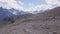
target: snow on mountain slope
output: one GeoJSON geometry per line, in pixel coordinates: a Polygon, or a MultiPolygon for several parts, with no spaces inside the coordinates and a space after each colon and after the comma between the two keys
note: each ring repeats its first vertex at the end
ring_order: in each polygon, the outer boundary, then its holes
{"type": "Polygon", "coordinates": [[[27,14],[27,12],[25,12],[21,10],[22,11],[18,10],[11,8],[13,9],[7,9],[0,7],[0,18],[11,17],[9,16],[20,15],[27,14]]]}
{"type": "Polygon", "coordinates": [[[1,7],[0,8],[0,18],[4,18],[7,17],[12,16],[14,15],[10,12],[8,12],[10,11],[1,7]]]}

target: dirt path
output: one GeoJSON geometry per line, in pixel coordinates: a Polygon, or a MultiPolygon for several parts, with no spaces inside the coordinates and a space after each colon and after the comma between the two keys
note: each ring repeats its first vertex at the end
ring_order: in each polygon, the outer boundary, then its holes
{"type": "Polygon", "coordinates": [[[13,27],[5,27],[0,29],[0,34],[57,34],[55,33],[60,34],[60,23],[59,25],[60,21],[60,20],[55,22],[52,20],[50,21],[33,21],[26,23],[21,24],[13,27]],[[56,22],[57,22],[57,23],[56,24],[56,22]]]}

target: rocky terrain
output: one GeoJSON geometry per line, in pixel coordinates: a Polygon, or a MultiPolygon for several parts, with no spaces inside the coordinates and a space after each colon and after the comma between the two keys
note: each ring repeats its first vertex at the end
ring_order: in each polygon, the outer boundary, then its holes
{"type": "Polygon", "coordinates": [[[0,28],[0,34],[60,34],[60,7],[58,7],[51,10],[48,10],[42,13],[36,15],[30,18],[16,21],[17,22],[6,26],[2,28],[0,28]]]}

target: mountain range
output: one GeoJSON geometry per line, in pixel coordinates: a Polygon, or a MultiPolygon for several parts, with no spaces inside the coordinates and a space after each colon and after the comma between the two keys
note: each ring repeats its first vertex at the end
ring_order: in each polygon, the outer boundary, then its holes
{"type": "Polygon", "coordinates": [[[41,20],[39,19],[43,20],[47,20],[51,19],[49,20],[54,19],[52,20],[56,19],[60,19],[59,16],[60,18],[60,7],[56,7],[56,8],[49,10],[51,9],[41,12],[40,10],[40,12],[36,14],[37,10],[35,13],[35,14],[30,13],[26,12],[22,11],[24,10],[19,11],[21,10],[12,9],[14,8],[10,9],[7,9],[0,7],[0,23],[1,25],[5,25],[8,24],[13,23],[20,20],[30,18],[33,20],[38,20],[36,19],[41,20]]]}
{"type": "Polygon", "coordinates": [[[7,24],[12,23],[19,19],[21,20],[22,19],[26,18],[31,17],[32,14],[27,12],[22,11],[21,9],[21,11],[11,8],[13,9],[7,9],[0,7],[0,24],[7,24]]]}

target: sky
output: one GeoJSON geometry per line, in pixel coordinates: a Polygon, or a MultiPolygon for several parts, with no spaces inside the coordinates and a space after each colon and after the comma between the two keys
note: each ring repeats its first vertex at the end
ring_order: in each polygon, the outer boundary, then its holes
{"type": "Polygon", "coordinates": [[[54,8],[58,6],[60,6],[60,0],[0,0],[0,7],[2,7],[8,9],[14,8],[15,9],[27,11],[33,13],[33,11],[37,11],[50,9],[54,8]]]}

